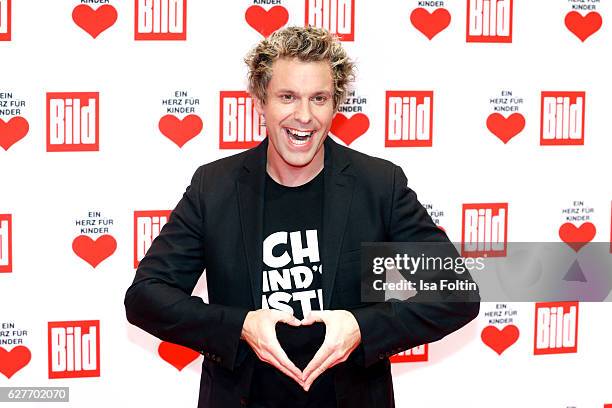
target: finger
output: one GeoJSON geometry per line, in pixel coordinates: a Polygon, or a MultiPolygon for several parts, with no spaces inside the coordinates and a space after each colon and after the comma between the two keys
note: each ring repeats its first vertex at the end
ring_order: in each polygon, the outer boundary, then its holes
{"type": "Polygon", "coordinates": [[[302,379],[306,380],[314,370],[320,366],[330,355],[333,351],[330,347],[326,345],[328,344],[324,341],[320,348],[315,354],[312,359],[302,373],[302,379]]]}
{"type": "Polygon", "coordinates": [[[279,321],[288,324],[292,326],[300,326],[302,322],[293,315],[286,312],[279,312],[281,313],[277,321],[279,321]]]}
{"type": "Polygon", "coordinates": [[[330,367],[336,364],[337,360],[336,356],[332,353],[319,367],[314,370],[304,382],[303,387],[305,391],[308,391],[315,380],[330,367]]]}
{"type": "Polygon", "coordinates": [[[301,322],[302,325],[310,325],[314,323],[315,322],[324,322],[323,317],[323,311],[311,311],[301,322]]]}

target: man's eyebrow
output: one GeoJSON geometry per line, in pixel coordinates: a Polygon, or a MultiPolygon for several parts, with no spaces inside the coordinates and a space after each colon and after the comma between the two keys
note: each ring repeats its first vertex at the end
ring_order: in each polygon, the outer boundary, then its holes
{"type": "MultiPolygon", "coordinates": [[[[297,95],[300,95],[300,93],[290,89],[280,89],[275,92],[277,94],[285,93],[289,93],[297,95]]],[[[326,95],[330,96],[331,94],[331,92],[327,90],[319,90],[313,92],[312,95],[326,95]]]]}

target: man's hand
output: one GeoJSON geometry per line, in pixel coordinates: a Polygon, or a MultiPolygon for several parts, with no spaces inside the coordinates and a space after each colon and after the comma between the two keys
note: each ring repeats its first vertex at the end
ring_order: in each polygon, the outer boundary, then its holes
{"type": "Polygon", "coordinates": [[[303,387],[302,373],[288,357],[278,341],[276,334],[276,322],[282,322],[294,326],[300,326],[301,322],[291,314],[281,311],[269,309],[259,309],[247,313],[240,338],[245,340],[254,351],[260,360],[270,364],[294,380],[303,387]]]}
{"type": "Polygon", "coordinates": [[[361,343],[361,333],[357,322],[353,314],[345,310],[326,310],[324,311],[313,311],[301,321],[301,325],[309,325],[315,322],[323,322],[326,326],[326,334],[322,345],[308,365],[304,370],[302,376],[304,390],[308,391],[310,387],[317,377],[329,368],[339,363],[346,361],[351,352],[361,343]]]}

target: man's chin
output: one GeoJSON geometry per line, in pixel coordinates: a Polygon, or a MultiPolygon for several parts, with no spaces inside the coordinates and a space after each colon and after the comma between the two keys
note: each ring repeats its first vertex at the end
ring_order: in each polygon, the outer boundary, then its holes
{"type": "Polygon", "coordinates": [[[289,154],[282,158],[289,166],[297,168],[303,168],[309,165],[313,161],[313,156],[309,154],[289,154]]]}

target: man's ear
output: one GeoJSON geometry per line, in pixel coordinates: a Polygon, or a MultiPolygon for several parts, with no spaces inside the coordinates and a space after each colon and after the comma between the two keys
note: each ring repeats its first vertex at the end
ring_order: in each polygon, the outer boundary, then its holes
{"type": "Polygon", "coordinates": [[[253,96],[252,98],[254,102],[254,105],[255,109],[259,115],[264,115],[263,106],[263,102],[257,97],[253,96]]]}

